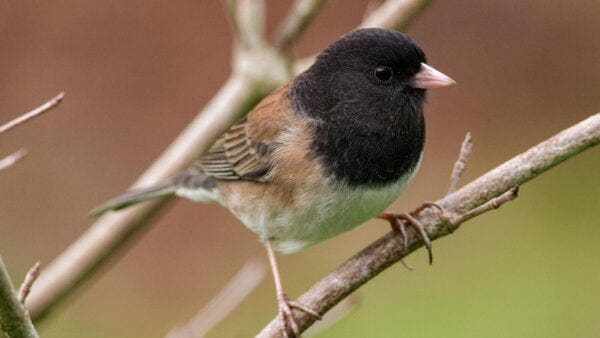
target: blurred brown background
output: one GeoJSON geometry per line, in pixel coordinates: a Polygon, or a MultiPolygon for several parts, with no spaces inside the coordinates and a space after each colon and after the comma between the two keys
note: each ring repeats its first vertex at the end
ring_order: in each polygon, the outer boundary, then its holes
{"type": "MultiPolygon", "coordinates": [[[[31,151],[27,160],[0,174],[0,251],[14,278],[18,280],[37,259],[46,265],[93,222],[85,216],[92,207],[125,189],[169,143],[216,91],[229,72],[231,32],[220,1],[64,1],[4,1],[0,3],[0,123],[34,108],[62,90],[68,94],[59,109],[1,138],[0,157],[24,145],[31,151]]],[[[595,336],[600,329],[597,317],[600,312],[599,270],[600,150],[593,149],[522,187],[520,198],[499,210],[468,223],[455,235],[434,243],[435,265],[428,267],[422,249],[407,260],[417,269],[410,272],[397,265],[358,291],[363,305],[348,317],[320,334],[324,337],[439,337],[534,337],[595,336]]],[[[448,175],[465,132],[471,129],[476,144],[465,182],[554,133],[600,110],[600,2],[594,1],[438,1],[411,25],[407,32],[423,46],[432,65],[456,79],[459,85],[431,93],[427,107],[428,137],[423,167],[410,188],[392,207],[403,211],[439,196],[446,190],[448,175]]],[[[208,301],[250,256],[265,255],[257,239],[221,207],[179,201],[120,259],[38,327],[43,337],[159,337],[174,325],[185,321],[208,301]]],[[[281,257],[284,286],[293,298],[362,246],[389,230],[386,224],[374,221],[300,254],[281,257]]],[[[359,23],[368,1],[329,1],[296,50],[299,55],[313,54],[359,23]]],[[[277,312],[272,283],[268,277],[246,301],[211,333],[213,337],[251,336],[277,312]]],[[[284,14],[292,1],[267,1],[270,32],[284,14]]]]}

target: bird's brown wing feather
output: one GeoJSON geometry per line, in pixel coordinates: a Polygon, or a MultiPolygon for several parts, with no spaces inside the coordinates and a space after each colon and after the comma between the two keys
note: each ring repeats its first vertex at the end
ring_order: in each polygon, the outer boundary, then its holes
{"type": "Polygon", "coordinates": [[[269,172],[272,166],[271,161],[271,152],[278,145],[276,138],[284,131],[291,112],[287,97],[288,87],[283,86],[268,96],[253,109],[248,116],[232,126],[225,134],[220,137],[205,155],[201,157],[195,165],[200,167],[208,175],[218,179],[227,180],[244,180],[264,182],[269,180],[269,172]]]}

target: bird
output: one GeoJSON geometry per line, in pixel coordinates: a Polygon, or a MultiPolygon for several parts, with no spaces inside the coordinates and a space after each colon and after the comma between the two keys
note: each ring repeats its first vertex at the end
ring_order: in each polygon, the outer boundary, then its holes
{"type": "MultiPolygon", "coordinates": [[[[220,137],[211,148],[186,170],[166,181],[153,186],[132,190],[105,203],[92,211],[95,216],[151,199],[173,195],[200,202],[216,202],[227,208],[265,244],[273,274],[281,323],[286,334],[299,336],[299,329],[291,310],[296,308],[320,319],[319,313],[289,299],[282,286],[275,251],[285,254],[299,251],[347,231],[372,218],[387,219],[395,229],[403,215],[383,212],[401,194],[418,170],[423,154],[425,139],[425,123],[423,111],[427,90],[455,84],[454,80],[428,64],[424,52],[415,41],[405,34],[394,30],[375,28],[356,29],[340,37],[319,54],[312,66],[267,96],[220,137]]],[[[411,225],[417,227],[424,241],[428,239],[420,224],[404,218],[411,225]]]]}

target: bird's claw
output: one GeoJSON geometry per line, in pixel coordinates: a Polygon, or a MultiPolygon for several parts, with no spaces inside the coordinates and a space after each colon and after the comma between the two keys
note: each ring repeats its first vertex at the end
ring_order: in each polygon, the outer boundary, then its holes
{"type": "Polygon", "coordinates": [[[438,216],[443,224],[444,224],[448,233],[452,233],[455,231],[454,230],[451,225],[454,223],[451,216],[448,213],[444,208],[437,204],[433,202],[427,201],[425,201],[421,206],[411,213],[415,214],[427,208],[432,208],[437,210],[438,214],[438,216]]]}
{"type": "Polygon", "coordinates": [[[298,325],[293,315],[292,308],[295,308],[302,311],[307,313],[316,318],[320,320],[322,317],[315,311],[295,301],[290,301],[285,293],[278,296],[279,313],[279,317],[281,322],[282,327],[282,331],[285,333],[286,337],[291,337],[287,328],[291,329],[292,337],[300,337],[300,330],[298,325]]]}
{"type": "Polygon", "coordinates": [[[425,202],[411,213],[404,213],[384,212],[376,216],[381,219],[387,220],[390,224],[393,230],[400,232],[402,236],[404,249],[408,247],[408,238],[406,233],[405,224],[406,223],[416,229],[424,244],[428,252],[429,264],[432,264],[433,260],[432,245],[431,241],[422,223],[415,219],[412,215],[418,213],[427,208],[435,208],[439,213],[440,217],[445,224],[451,219],[446,214],[445,210],[437,204],[430,202],[425,202]]]}
{"type": "Polygon", "coordinates": [[[431,241],[424,228],[424,226],[409,213],[383,212],[385,213],[380,213],[377,217],[381,219],[387,220],[390,224],[393,230],[400,232],[403,239],[403,247],[406,248],[408,247],[408,238],[406,232],[405,223],[407,223],[416,229],[419,235],[423,241],[426,248],[428,252],[429,259],[429,263],[432,264],[433,258],[431,241]]]}

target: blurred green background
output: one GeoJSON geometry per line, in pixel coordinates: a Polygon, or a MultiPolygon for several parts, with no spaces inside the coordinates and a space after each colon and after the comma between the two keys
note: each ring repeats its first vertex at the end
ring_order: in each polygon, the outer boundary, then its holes
{"type": "MultiPolygon", "coordinates": [[[[37,106],[63,89],[68,94],[59,109],[1,138],[1,155],[26,145],[31,156],[0,176],[0,251],[14,279],[19,280],[36,259],[46,265],[93,222],[85,216],[92,207],[125,189],[168,144],[215,92],[229,72],[231,32],[219,1],[1,1],[0,5],[0,121],[6,121],[37,106]]],[[[357,291],[361,306],[318,337],[596,337],[600,331],[600,264],[600,149],[592,149],[522,187],[519,199],[466,224],[453,235],[434,243],[435,265],[428,267],[423,249],[406,259],[416,270],[412,272],[396,265],[357,291]]],[[[422,169],[408,190],[390,209],[405,210],[444,194],[449,173],[465,131],[472,130],[475,147],[463,184],[530,146],[600,110],[600,1],[467,1],[436,1],[407,31],[422,45],[432,65],[454,78],[459,85],[431,93],[426,110],[428,139],[422,169]]],[[[257,239],[221,207],[179,201],[121,257],[38,326],[43,337],[161,337],[173,326],[186,321],[230,279],[249,257],[265,255],[257,239]]],[[[389,230],[383,222],[372,221],[354,230],[299,254],[281,257],[283,284],[293,298],[357,250],[389,230]]],[[[295,51],[299,56],[314,53],[358,24],[369,1],[329,1],[295,51]]],[[[211,337],[244,337],[253,335],[277,313],[272,282],[269,275],[241,306],[211,332],[211,337]]],[[[270,32],[284,15],[292,1],[267,1],[270,32]]]]}

